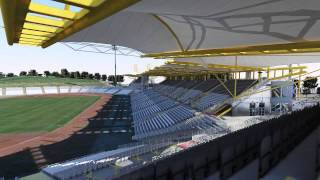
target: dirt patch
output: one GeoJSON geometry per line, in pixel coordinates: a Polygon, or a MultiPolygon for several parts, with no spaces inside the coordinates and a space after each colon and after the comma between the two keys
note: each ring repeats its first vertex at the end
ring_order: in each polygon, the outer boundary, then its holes
{"type": "MultiPolygon", "coordinates": [[[[101,109],[103,105],[107,103],[111,97],[111,95],[105,94],[83,94],[79,93],[75,94],[64,94],[40,95],[41,96],[52,97],[75,96],[100,96],[100,98],[93,104],[62,127],[48,133],[30,133],[8,134],[4,134],[0,135],[0,157],[15,153],[24,150],[28,148],[33,148],[37,147],[41,145],[46,145],[58,142],[63,140],[69,137],[74,133],[87,126],[89,123],[88,119],[97,115],[97,111],[101,109]]],[[[27,96],[30,97],[39,97],[39,95],[35,96],[27,96]]]]}

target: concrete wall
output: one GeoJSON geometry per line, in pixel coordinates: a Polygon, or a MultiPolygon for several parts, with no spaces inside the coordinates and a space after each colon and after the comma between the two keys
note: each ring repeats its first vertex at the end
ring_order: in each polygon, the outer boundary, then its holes
{"type": "Polygon", "coordinates": [[[0,97],[12,96],[16,96],[35,95],[50,94],[69,93],[103,93],[114,88],[110,87],[98,87],[92,86],[94,87],[87,87],[83,88],[79,86],[60,86],[62,87],[56,86],[46,86],[42,87],[14,87],[0,88],[0,97]]]}

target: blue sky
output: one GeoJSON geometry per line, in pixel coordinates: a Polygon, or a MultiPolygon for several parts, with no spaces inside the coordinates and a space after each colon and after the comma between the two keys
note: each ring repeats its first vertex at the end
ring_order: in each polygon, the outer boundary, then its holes
{"type": "MultiPolygon", "coordinates": [[[[1,16],[0,17],[0,63],[1,61],[0,72],[9,73],[9,72],[18,73],[24,70],[36,69],[37,71],[42,72],[46,70],[53,71],[60,71],[60,69],[65,68],[71,71],[82,71],[97,72],[110,75],[114,73],[114,59],[113,55],[100,54],[84,52],[76,52],[61,44],[56,44],[45,49],[38,47],[15,45],[11,46],[7,45],[6,37],[1,16]]],[[[165,61],[161,60],[148,59],[136,57],[118,56],[118,67],[117,69],[119,74],[125,74],[134,73],[134,65],[136,64],[138,68],[138,72],[142,72],[145,71],[148,65],[152,67],[161,65],[165,61]]]]}
{"type": "MultiPolygon", "coordinates": [[[[43,49],[39,47],[34,47],[17,45],[9,46],[7,45],[5,33],[3,28],[0,28],[0,59],[1,63],[0,68],[0,72],[8,73],[9,72],[18,73],[24,70],[37,69],[40,73],[46,70],[53,71],[60,71],[60,69],[65,68],[71,71],[81,71],[98,72],[104,74],[114,74],[114,59],[113,55],[100,54],[84,52],[76,52],[61,44],[56,44],[46,49],[43,49]]],[[[140,73],[146,70],[147,66],[152,67],[161,65],[165,61],[161,60],[147,59],[136,57],[118,56],[118,65],[117,70],[119,74],[127,74],[134,73],[134,65],[136,64],[138,68],[138,72],[140,73]]],[[[32,0],[35,2],[58,7],[62,3],[46,0],[32,0]]],[[[2,18],[0,14],[0,26],[3,26],[2,18]]]]}

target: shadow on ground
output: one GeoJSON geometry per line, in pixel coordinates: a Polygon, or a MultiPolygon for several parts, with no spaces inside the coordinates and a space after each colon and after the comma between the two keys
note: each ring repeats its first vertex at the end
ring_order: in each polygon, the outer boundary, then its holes
{"type": "Polygon", "coordinates": [[[24,176],[39,172],[41,168],[47,165],[72,159],[94,153],[116,149],[119,145],[132,142],[131,138],[133,135],[133,129],[131,125],[132,121],[130,101],[130,96],[115,95],[105,104],[95,117],[91,118],[88,126],[75,133],[69,138],[57,143],[52,144],[29,149],[3,157],[0,157],[0,177],[11,178],[24,176]]]}

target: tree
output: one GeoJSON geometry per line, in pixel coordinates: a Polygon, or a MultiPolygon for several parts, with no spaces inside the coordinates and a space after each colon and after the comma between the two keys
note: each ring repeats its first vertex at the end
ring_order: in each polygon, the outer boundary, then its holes
{"type": "Polygon", "coordinates": [[[89,74],[88,72],[84,71],[82,72],[81,73],[81,78],[83,79],[87,79],[89,74]]]}
{"type": "Polygon", "coordinates": [[[60,77],[60,74],[59,73],[55,71],[54,73],[53,71],[51,75],[55,77],[60,77]]]}
{"type": "Polygon", "coordinates": [[[51,75],[50,72],[51,71],[44,71],[45,76],[47,77],[51,75]]]}
{"type": "Polygon", "coordinates": [[[74,74],[74,78],[79,79],[81,78],[81,76],[79,72],[80,71],[76,71],[74,74]]]}
{"type": "Polygon", "coordinates": [[[103,74],[101,77],[102,81],[106,81],[107,79],[107,75],[103,74]]]}
{"type": "Polygon", "coordinates": [[[319,80],[315,77],[306,77],[306,80],[303,81],[303,90],[304,94],[310,94],[311,90],[312,89],[316,88],[318,86],[317,81],[319,80]]]}
{"type": "Polygon", "coordinates": [[[36,70],[33,69],[28,72],[28,76],[37,76],[37,74],[38,74],[36,70]]]}
{"type": "Polygon", "coordinates": [[[115,80],[114,75],[109,75],[108,78],[109,83],[110,82],[114,82],[115,80]]]}
{"type": "Polygon", "coordinates": [[[14,74],[13,73],[9,73],[5,76],[10,77],[14,77],[14,74]]]}
{"type": "Polygon", "coordinates": [[[69,77],[69,73],[67,69],[61,69],[61,77],[62,77],[64,78],[69,77]]]}
{"type": "Polygon", "coordinates": [[[101,79],[101,77],[100,73],[95,73],[94,75],[94,79],[99,80],[101,79]]]}
{"type": "Polygon", "coordinates": [[[116,79],[118,83],[119,82],[124,82],[124,76],[122,75],[117,75],[116,79]]]}
{"type": "Polygon", "coordinates": [[[21,71],[19,75],[20,76],[26,76],[27,74],[27,72],[25,71],[21,71]]]}
{"type": "Polygon", "coordinates": [[[88,76],[89,79],[93,79],[94,78],[93,74],[90,73],[88,76]]]}
{"type": "Polygon", "coordinates": [[[0,73],[0,79],[5,77],[5,74],[1,72],[0,73]]]}
{"type": "Polygon", "coordinates": [[[72,78],[75,78],[75,72],[70,72],[70,76],[68,77],[72,78]]]}

